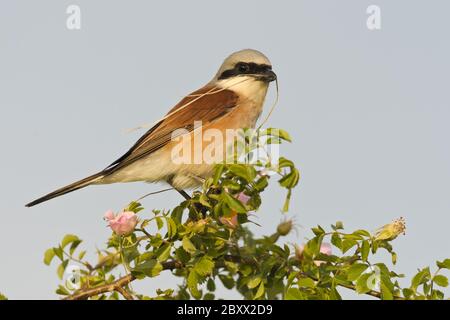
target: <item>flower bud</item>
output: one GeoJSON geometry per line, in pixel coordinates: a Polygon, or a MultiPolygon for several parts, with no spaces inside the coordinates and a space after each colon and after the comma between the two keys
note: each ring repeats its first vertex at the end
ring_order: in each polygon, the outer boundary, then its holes
{"type": "Polygon", "coordinates": [[[288,220],[279,224],[277,228],[277,233],[282,236],[285,236],[289,234],[292,229],[293,224],[292,220],[288,220]]]}

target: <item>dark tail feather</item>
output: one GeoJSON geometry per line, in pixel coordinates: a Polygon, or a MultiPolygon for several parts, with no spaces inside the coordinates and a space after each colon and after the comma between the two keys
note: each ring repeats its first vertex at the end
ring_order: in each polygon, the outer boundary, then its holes
{"type": "Polygon", "coordinates": [[[27,207],[31,207],[38,204],[63,195],[71,192],[85,187],[91,184],[97,179],[103,176],[105,174],[102,172],[100,172],[83,179],[66,186],[59,189],[33,201],[25,205],[27,207]]]}

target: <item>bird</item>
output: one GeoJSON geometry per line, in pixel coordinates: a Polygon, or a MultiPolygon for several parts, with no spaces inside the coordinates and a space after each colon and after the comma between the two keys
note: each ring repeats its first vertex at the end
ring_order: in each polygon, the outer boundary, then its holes
{"type": "MultiPolygon", "coordinates": [[[[174,148],[186,147],[190,154],[204,151],[205,146],[197,146],[191,142],[209,130],[225,134],[229,130],[255,128],[258,119],[262,112],[265,99],[270,83],[277,80],[277,75],[272,69],[272,65],[268,58],[261,52],[253,49],[245,49],[233,53],[226,58],[213,78],[206,85],[186,96],[169,111],[163,118],[158,121],[123,155],[104,169],[94,174],[49,193],[25,205],[30,207],[91,185],[144,181],[142,182],[166,182],[188,200],[190,195],[184,190],[196,188],[201,185],[202,181],[213,174],[214,163],[203,161],[186,162],[174,161],[174,148]],[[196,127],[195,123],[201,123],[200,128],[196,127]]],[[[218,161],[223,160],[223,154],[218,151],[213,160],[218,161]]]]}

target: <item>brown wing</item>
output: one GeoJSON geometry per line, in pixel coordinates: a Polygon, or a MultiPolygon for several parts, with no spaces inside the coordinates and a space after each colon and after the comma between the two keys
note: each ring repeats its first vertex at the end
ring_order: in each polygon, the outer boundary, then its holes
{"type": "Polygon", "coordinates": [[[205,86],[182,99],[175,107],[171,109],[164,119],[151,128],[131,147],[129,151],[106,168],[103,172],[108,174],[126,166],[143,157],[154,152],[164,146],[171,141],[173,131],[183,128],[191,132],[194,128],[194,121],[202,121],[203,125],[211,122],[225,115],[237,106],[238,96],[232,91],[219,89],[209,86],[205,86]]]}

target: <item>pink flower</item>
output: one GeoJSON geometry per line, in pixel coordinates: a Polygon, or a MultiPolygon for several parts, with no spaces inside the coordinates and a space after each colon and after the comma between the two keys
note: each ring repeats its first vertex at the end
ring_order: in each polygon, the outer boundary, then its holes
{"type": "Polygon", "coordinates": [[[127,235],[131,233],[134,229],[138,222],[137,215],[133,212],[129,211],[125,211],[115,215],[112,210],[108,210],[104,215],[104,219],[109,222],[109,227],[118,235],[127,235]]]}
{"type": "Polygon", "coordinates": [[[248,203],[248,202],[251,198],[251,197],[247,195],[243,192],[242,192],[238,194],[236,198],[242,203],[244,204],[244,205],[248,203]]]}
{"type": "Polygon", "coordinates": [[[331,255],[332,253],[332,248],[330,244],[328,243],[323,243],[320,248],[320,252],[326,255],[331,255]]]}
{"type": "MultiPolygon", "coordinates": [[[[325,255],[331,255],[332,253],[332,248],[330,244],[328,243],[323,243],[320,248],[320,253],[321,253],[325,255]]],[[[302,260],[303,258],[304,244],[303,244],[299,246],[296,246],[295,255],[298,260],[302,260]]],[[[314,263],[318,266],[325,262],[324,261],[316,260],[315,260],[314,263]]]]}

